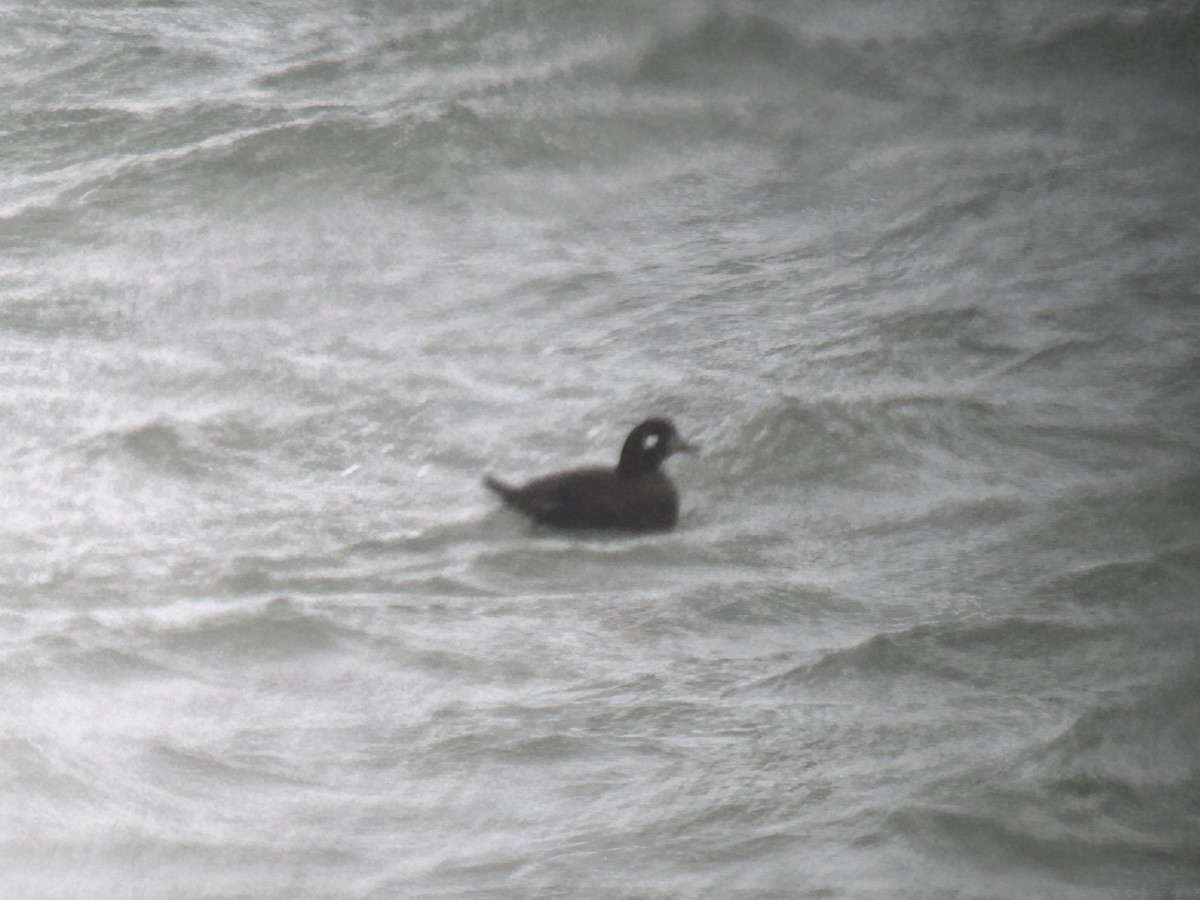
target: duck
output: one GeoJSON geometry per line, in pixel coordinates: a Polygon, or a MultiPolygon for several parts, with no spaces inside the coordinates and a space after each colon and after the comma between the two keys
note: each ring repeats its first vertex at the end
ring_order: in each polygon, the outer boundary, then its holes
{"type": "Polygon", "coordinates": [[[683,440],[669,418],[650,418],[633,427],[623,445],[616,467],[594,466],[564,470],[534,479],[520,486],[509,485],[489,475],[483,481],[506,505],[519,511],[540,524],[558,528],[614,530],[639,532],[669,530],[678,522],[679,499],[676,487],[660,467],[674,453],[698,453],[698,447],[683,440]]]}

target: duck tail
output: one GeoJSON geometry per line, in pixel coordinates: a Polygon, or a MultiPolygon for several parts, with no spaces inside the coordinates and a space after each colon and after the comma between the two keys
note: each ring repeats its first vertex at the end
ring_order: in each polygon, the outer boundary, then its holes
{"type": "Polygon", "coordinates": [[[504,500],[509,500],[516,489],[507,485],[490,475],[484,476],[484,484],[491,490],[504,500]]]}

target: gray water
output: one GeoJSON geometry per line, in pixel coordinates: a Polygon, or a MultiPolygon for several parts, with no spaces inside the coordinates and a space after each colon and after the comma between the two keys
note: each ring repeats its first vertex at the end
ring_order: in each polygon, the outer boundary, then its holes
{"type": "Polygon", "coordinates": [[[0,895],[24,898],[1183,898],[1200,897],[1200,15],[1196,2],[734,2],[94,3],[16,1],[0,7],[0,499],[0,895]],[[549,533],[498,507],[480,481],[613,460],[629,427],[665,414],[705,452],[668,463],[684,500],[676,531],[636,537],[549,533]]]}

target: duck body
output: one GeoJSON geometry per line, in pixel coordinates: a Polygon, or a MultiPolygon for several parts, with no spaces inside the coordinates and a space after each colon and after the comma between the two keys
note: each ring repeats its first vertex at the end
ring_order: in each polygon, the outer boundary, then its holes
{"type": "Polygon", "coordinates": [[[520,487],[506,485],[489,476],[484,482],[507,504],[543,524],[562,528],[648,530],[659,530],[672,528],[678,520],[678,494],[670,479],[660,471],[633,479],[620,477],[613,468],[593,467],[565,471],[535,479],[520,487]]]}
{"type": "Polygon", "coordinates": [[[671,529],[678,521],[679,499],[675,486],[659,466],[665,458],[675,452],[694,452],[695,448],[683,441],[668,420],[652,419],[641,424],[631,432],[623,447],[620,461],[616,467],[589,467],[568,470],[537,478],[519,487],[507,485],[489,476],[484,483],[508,505],[542,524],[562,528],[646,531],[671,529]]]}

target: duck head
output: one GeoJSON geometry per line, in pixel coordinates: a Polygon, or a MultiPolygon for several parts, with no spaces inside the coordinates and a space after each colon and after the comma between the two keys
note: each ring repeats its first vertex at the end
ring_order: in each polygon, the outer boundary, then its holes
{"type": "Polygon", "coordinates": [[[675,453],[682,452],[693,453],[698,452],[698,448],[682,439],[669,419],[653,418],[641,423],[632,430],[624,443],[616,472],[622,477],[635,477],[655,472],[664,460],[675,453]]]}

